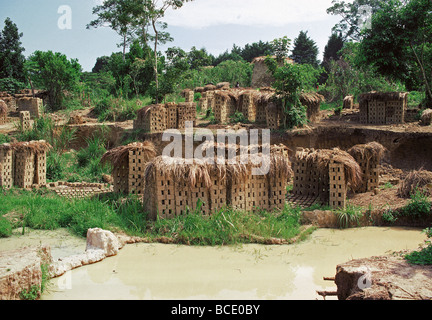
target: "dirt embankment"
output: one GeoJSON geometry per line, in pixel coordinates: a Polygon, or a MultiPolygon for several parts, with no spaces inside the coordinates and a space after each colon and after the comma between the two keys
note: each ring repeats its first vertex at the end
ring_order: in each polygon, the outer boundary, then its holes
{"type": "Polygon", "coordinates": [[[335,278],[335,282],[337,286],[337,295],[339,300],[432,300],[432,266],[428,266],[412,265],[406,262],[401,256],[395,255],[390,256],[374,257],[366,259],[354,260],[337,266],[337,273],[335,278]]]}

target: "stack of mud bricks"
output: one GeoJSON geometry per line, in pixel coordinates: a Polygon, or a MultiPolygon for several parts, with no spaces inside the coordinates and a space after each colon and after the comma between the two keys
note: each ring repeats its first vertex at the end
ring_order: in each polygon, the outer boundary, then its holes
{"type": "Polygon", "coordinates": [[[244,181],[236,180],[235,179],[229,182],[228,193],[229,198],[228,199],[231,206],[234,210],[245,211],[246,209],[246,185],[244,181]]]}
{"type": "Polygon", "coordinates": [[[400,124],[405,122],[405,111],[404,103],[401,101],[389,101],[387,102],[386,115],[386,124],[400,124]]]}
{"type": "Polygon", "coordinates": [[[308,198],[308,197],[315,198],[319,196],[319,176],[317,168],[308,164],[306,161],[296,161],[294,164],[294,176],[293,193],[297,196],[308,198]]]}
{"type": "Polygon", "coordinates": [[[167,112],[165,107],[161,104],[158,105],[155,105],[151,107],[147,114],[147,115],[144,120],[144,130],[147,132],[161,132],[167,129],[167,112]]]}
{"type": "Polygon", "coordinates": [[[178,108],[177,104],[173,103],[166,103],[165,106],[167,118],[167,129],[177,129],[178,127],[178,108]]]}
{"type": "Polygon", "coordinates": [[[17,107],[19,112],[24,111],[29,111],[30,113],[31,118],[38,118],[40,117],[42,113],[43,101],[42,99],[36,98],[23,97],[16,100],[17,107]]]}
{"type": "Polygon", "coordinates": [[[13,155],[13,151],[9,144],[2,144],[4,145],[0,145],[0,187],[2,187],[8,189],[12,188],[14,181],[13,177],[14,169],[13,164],[14,166],[13,155]]]}
{"type": "Polygon", "coordinates": [[[176,206],[176,197],[175,182],[168,176],[164,173],[159,171],[156,175],[156,179],[155,183],[154,188],[156,192],[155,197],[154,208],[153,214],[158,214],[162,218],[169,219],[179,215],[183,214],[188,205],[189,194],[179,192],[179,196],[178,198],[180,206],[176,206]]]}
{"type": "Polygon", "coordinates": [[[201,111],[205,113],[209,109],[209,105],[208,98],[207,99],[208,92],[202,92],[201,94],[201,98],[199,100],[199,107],[201,111]]]}
{"type": "Polygon", "coordinates": [[[30,130],[32,125],[31,124],[31,119],[30,112],[28,111],[22,111],[19,113],[20,117],[20,126],[22,131],[24,132],[30,130]]]}
{"type": "Polygon", "coordinates": [[[280,112],[277,107],[274,103],[269,103],[269,104],[266,109],[266,120],[267,128],[271,129],[272,130],[277,130],[280,128],[281,124],[281,116],[280,112]]]}
{"type": "Polygon", "coordinates": [[[15,112],[16,110],[16,101],[14,97],[10,95],[6,92],[0,92],[0,100],[3,100],[6,104],[10,112],[15,112]]]}
{"type": "Polygon", "coordinates": [[[211,175],[213,176],[212,182],[213,182],[209,192],[210,196],[209,202],[210,202],[212,212],[214,213],[222,209],[226,206],[227,202],[227,186],[219,179],[215,178],[215,175],[211,175]]]}
{"type": "MultiPolygon", "coordinates": [[[[7,113],[0,113],[0,125],[3,125],[7,123],[8,122],[8,118],[7,113]]],[[[1,104],[1,99],[0,102],[1,104]]]]}
{"type": "Polygon", "coordinates": [[[145,164],[143,161],[143,156],[141,151],[129,151],[129,159],[128,190],[129,195],[130,194],[143,196],[144,192],[144,184],[145,164]]]}
{"type": "Polygon", "coordinates": [[[217,92],[215,93],[214,102],[214,112],[215,120],[223,124],[228,123],[231,116],[235,114],[236,110],[235,100],[234,102],[233,99],[232,99],[225,96],[217,92]]]}
{"type": "Polygon", "coordinates": [[[360,193],[365,193],[374,190],[379,187],[379,159],[368,159],[363,158],[359,159],[355,159],[359,165],[362,171],[363,175],[362,184],[355,190],[360,193]]]}
{"type": "Polygon", "coordinates": [[[208,91],[204,94],[206,94],[207,103],[207,107],[212,110],[216,109],[215,108],[215,92],[217,91],[208,91]]]}
{"type": "Polygon", "coordinates": [[[14,185],[20,188],[28,189],[32,187],[34,182],[35,174],[35,154],[29,150],[24,150],[15,152],[15,166],[14,185]]]}
{"type": "Polygon", "coordinates": [[[251,122],[256,122],[257,116],[257,105],[254,103],[253,94],[252,92],[246,92],[242,94],[242,104],[241,109],[244,116],[251,122]]]}
{"type": "Polygon", "coordinates": [[[113,177],[114,193],[119,194],[128,194],[129,192],[129,164],[126,160],[122,164],[117,166],[113,168],[112,177],[113,177]]]}
{"type": "Polygon", "coordinates": [[[329,166],[329,202],[330,206],[334,209],[346,209],[346,203],[347,189],[344,170],[344,165],[331,160],[329,166]]]}
{"type": "Polygon", "coordinates": [[[59,182],[48,183],[47,187],[55,192],[58,196],[66,198],[71,200],[74,199],[83,199],[92,197],[98,195],[111,192],[114,190],[106,184],[88,183],[72,183],[59,181],[59,182]]]}
{"type": "Polygon", "coordinates": [[[40,186],[45,186],[47,183],[46,179],[47,167],[47,157],[45,152],[41,153],[36,153],[35,156],[35,163],[34,180],[34,184],[40,186]]]}
{"type": "Polygon", "coordinates": [[[222,96],[223,95],[215,94],[214,101],[214,110],[213,108],[215,120],[220,123],[227,123],[229,118],[228,105],[228,101],[222,96]]]}
{"type": "Polygon", "coordinates": [[[245,189],[246,197],[246,210],[252,212],[258,210],[269,210],[269,186],[267,177],[263,175],[250,175],[248,180],[246,184],[246,191],[245,189]]]}
{"type": "Polygon", "coordinates": [[[205,186],[203,182],[200,181],[190,188],[190,202],[189,200],[190,205],[190,209],[192,212],[196,212],[196,211],[200,206],[200,212],[202,216],[210,216],[211,212],[210,198],[209,189],[205,186]]]}
{"type": "Polygon", "coordinates": [[[192,90],[188,90],[184,92],[185,103],[186,102],[194,102],[194,91],[192,90]]]}
{"type": "Polygon", "coordinates": [[[360,110],[359,117],[360,123],[367,124],[383,125],[396,124],[403,124],[405,121],[405,115],[407,107],[407,93],[367,93],[369,94],[364,94],[359,97],[360,104],[359,105],[360,110]]]}
{"type": "Polygon", "coordinates": [[[269,204],[269,210],[272,211],[276,209],[283,209],[286,203],[287,187],[287,182],[283,180],[283,179],[280,174],[281,173],[276,173],[276,176],[270,178],[270,186],[269,193],[270,191],[269,204]]]}
{"type": "Polygon", "coordinates": [[[177,108],[178,112],[177,114],[178,116],[178,121],[177,128],[180,129],[185,129],[186,125],[186,122],[193,122],[194,126],[196,123],[196,104],[193,102],[187,102],[185,103],[179,103],[177,108]]]}
{"type": "Polygon", "coordinates": [[[369,104],[369,111],[368,109],[369,115],[369,124],[383,125],[386,124],[386,102],[378,101],[370,101],[369,104]]]}

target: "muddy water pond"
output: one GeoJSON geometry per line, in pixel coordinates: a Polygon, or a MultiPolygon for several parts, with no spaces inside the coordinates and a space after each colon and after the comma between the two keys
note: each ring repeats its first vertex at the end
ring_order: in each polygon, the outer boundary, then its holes
{"type": "Polygon", "coordinates": [[[323,277],[333,277],[338,264],[354,259],[371,257],[408,249],[416,249],[425,239],[425,235],[418,229],[396,228],[361,228],[345,230],[318,229],[305,241],[294,245],[280,246],[245,245],[222,247],[196,247],[156,244],[138,244],[125,246],[117,256],[106,259],[99,263],[70,271],[63,276],[52,280],[42,299],[47,300],[180,300],[283,300],[305,300],[322,299],[316,294],[316,290],[335,290],[334,282],[323,281],[323,277]]]}

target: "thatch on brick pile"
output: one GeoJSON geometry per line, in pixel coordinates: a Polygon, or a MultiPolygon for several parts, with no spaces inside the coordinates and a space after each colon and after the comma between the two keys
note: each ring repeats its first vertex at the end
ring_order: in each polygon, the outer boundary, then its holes
{"type": "Polygon", "coordinates": [[[343,108],[346,109],[351,109],[353,108],[354,100],[354,96],[350,95],[348,96],[346,96],[343,101],[343,108]]]}
{"type": "Polygon", "coordinates": [[[431,125],[432,123],[432,109],[427,109],[423,111],[421,117],[421,124],[427,126],[431,125]]]}
{"type": "Polygon", "coordinates": [[[217,90],[217,87],[215,85],[209,84],[204,87],[204,91],[213,91],[217,90]]]}
{"type": "Polygon", "coordinates": [[[311,166],[315,165],[315,166],[321,175],[326,175],[329,171],[329,165],[331,160],[333,160],[337,163],[344,165],[345,182],[351,184],[352,187],[358,187],[362,182],[362,171],[359,164],[356,161],[350,154],[337,148],[335,148],[330,150],[329,149],[313,150],[304,149],[296,152],[296,160],[304,161],[308,162],[311,166]]]}
{"type": "Polygon", "coordinates": [[[37,154],[44,153],[52,149],[52,146],[47,142],[43,140],[38,140],[40,141],[20,142],[19,142],[11,144],[11,148],[16,152],[24,152],[28,151],[32,153],[37,154]]]}
{"type": "Polygon", "coordinates": [[[387,101],[400,101],[406,99],[409,94],[408,92],[376,92],[372,91],[374,92],[365,93],[360,95],[359,98],[359,103],[364,100],[368,101],[372,100],[387,101]]]}
{"type": "Polygon", "coordinates": [[[216,83],[216,88],[219,89],[230,89],[231,84],[228,82],[222,82],[217,84],[216,83]]]}
{"type": "Polygon", "coordinates": [[[313,104],[317,104],[325,101],[325,100],[324,96],[314,92],[307,93],[303,92],[300,96],[300,101],[304,104],[308,104],[306,105],[313,104]]]}
{"type": "Polygon", "coordinates": [[[126,161],[127,161],[129,156],[129,152],[132,151],[142,152],[143,161],[146,162],[156,157],[157,153],[156,149],[153,143],[149,141],[142,142],[138,142],[132,143],[128,145],[115,148],[108,151],[102,156],[101,163],[104,164],[108,162],[112,164],[115,168],[121,165],[126,161]]]}
{"type": "Polygon", "coordinates": [[[386,148],[379,143],[375,142],[370,142],[372,143],[357,145],[348,150],[348,153],[356,159],[365,159],[368,161],[372,160],[370,159],[375,159],[379,162],[382,158],[387,150],[386,148]]]}
{"type": "Polygon", "coordinates": [[[201,93],[205,92],[205,88],[203,87],[196,87],[194,90],[195,93],[201,93]]]}
{"type": "Polygon", "coordinates": [[[142,108],[137,111],[138,118],[143,119],[146,117],[149,112],[158,108],[164,108],[166,107],[162,104],[153,104],[155,105],[150,105],[142,108]]]}
{"type": "Polygon", "coordinates": [[[188,93],[194,90],[189,89],[185,89],[183,90],[182,90],[180,94],[181,96],[181,97],[185,98],[188,93]]]}
{"type": "Polygon", "coordinates": [[[2,100],[0,100],[0,115],[4,115],[8,113],[8,108],[6,103],[2,100]]]}
{"type": "Polygon", "coordinates": [[[8,143],[4,143],[6,144],[0,144],[0,151],[8,151],[12,149],[12,145],[8,143]]]}
{"type": "Polygon", "coordinates": [[[401,185],[398,190],[398,196],[405,198],[409,198],[418,191],[422,192],[427,195],[432,196],[432,172],[421,169],[419,170],[411,171],[406,177],[403,181],[401,185]]]}
{"type": "Polygon", "coordinates": [[[155,181],[155,173],[160,172],[166,175],[176,183],[180,185],[184,184],[187,186],[191,187],[195,186],[198,181],[203,183],[206,188],[210,188],[212,186],[212,182],[209,171],[209,167],[207,163],[201,160],[195,159],[190,160],[181,158],[175,158],[164,156],[158,156],[146,164],[144,178],[146,184],[155,181]]]}

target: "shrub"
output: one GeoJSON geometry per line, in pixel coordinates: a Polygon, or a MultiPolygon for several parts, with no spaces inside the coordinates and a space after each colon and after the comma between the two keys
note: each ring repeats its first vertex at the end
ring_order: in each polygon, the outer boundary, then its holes
{"type": "Polygon", "coordinates": [[[407,255],[405,255],[405,258],[409,263],[417,265],[432,265],[432,244],[429,243],[429,245],[421,250],[419,251],[415,251],[407,255]]]}
{"type": "Polygon", "coordinates": [[[421,216],[425,215],[429,215],[432,207],[432,203],[429,197],[421,191],[417,190],[411,197],[411,199],[409,203],[403,208],[401,213],[406,216],[420,217],[421,216]]]}

